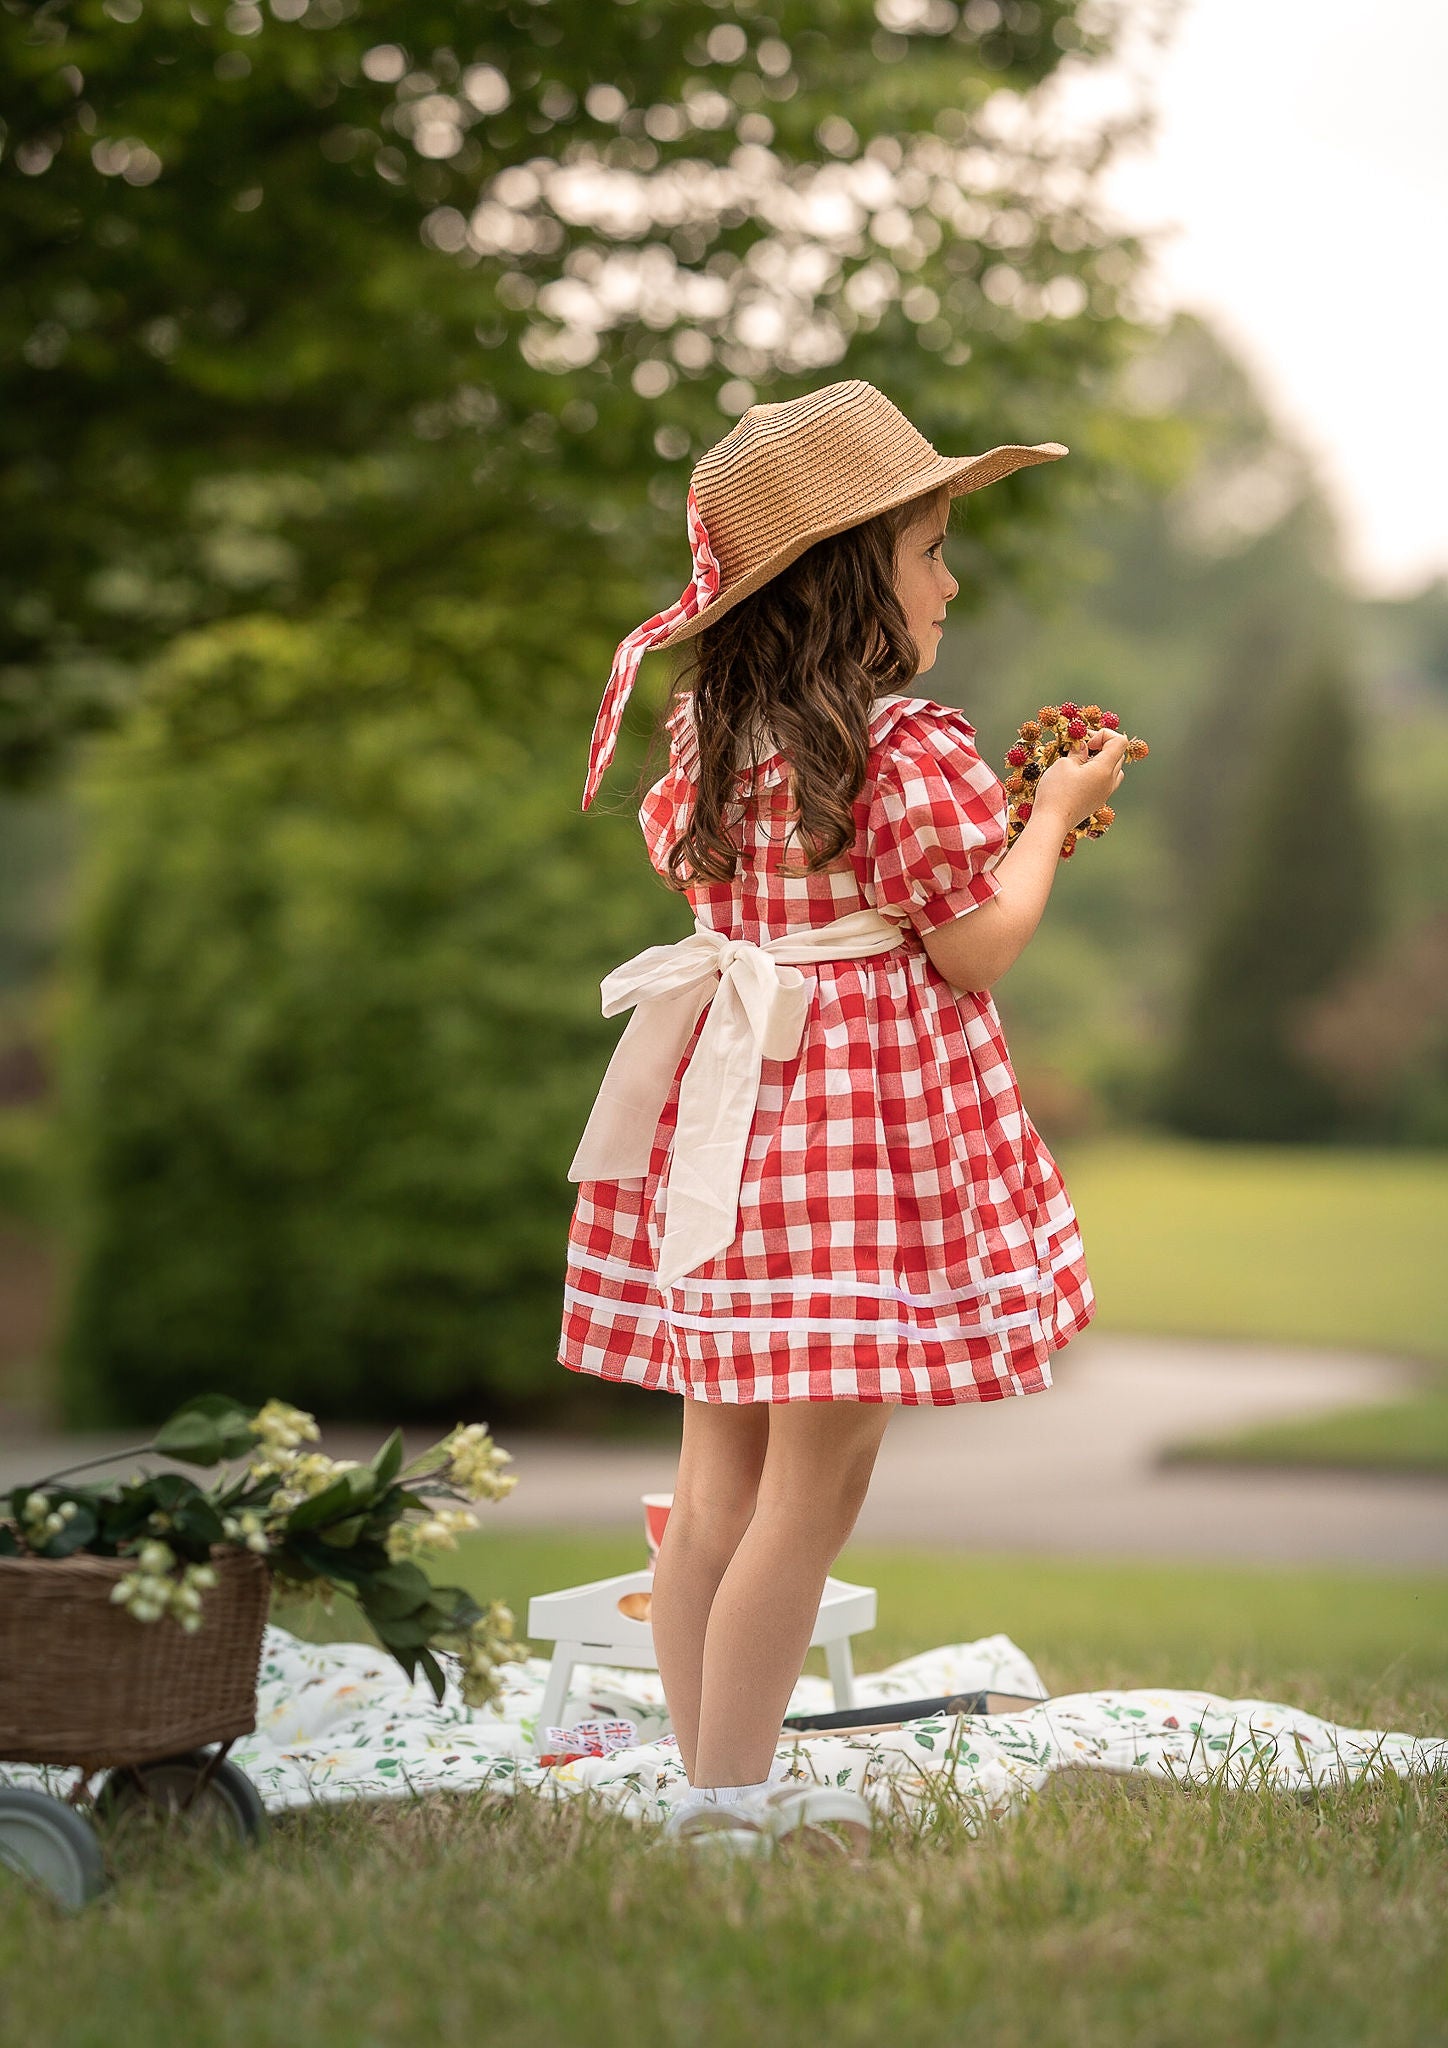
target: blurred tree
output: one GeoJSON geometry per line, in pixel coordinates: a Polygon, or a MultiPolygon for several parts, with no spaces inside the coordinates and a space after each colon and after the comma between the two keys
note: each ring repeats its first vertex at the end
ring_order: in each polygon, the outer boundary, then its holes
{"type": "Polygon", "coordinates": [[[1332,1082],[1347,1105],[1357,1112],[1361,1129],[1378,1142],[1385,1136],[1405,1143],[1437,1147],[1448,1144],[1448,909],[1406,925],[1354,968],[1340,976],[1299,1018],[1296,1048],[1332,1082]]]}
{"type": "MultiPolygon", "coordinates": [[[[1245,823],[1253,766],[1267,738],[1280,693],[1324,645],[1357,640],[1355,604],[1341,577],[1331,515],[1310,462],[1278,423],[1228,343],[1194,317],[1182,315],[1135,347],[1113,381],[1112,402],[1151,428],[1152,467],[1114,466],[1066,536],[1076,570],[1048,608],[1009,598],[951,633],[931,678],[932,693],[964,705],[997,766],[1020,718],[1046,700],[1109,704],[1153,749],[1119,792],[1117,829],[1062,871],[1038,935],[1002,984],[998,999],[1029,1106],[1061,1070],[1084,1082],[1103,1107],[1132,1123],[1151,1117],[1214,895],[1203,879],[1218,873],[1245,823]]],[[[1378,729],[1375,693],[1373,738],[1400,762],[1397,739],[1378,729]]],[[[1394,889],[1404,886],[1403,861],[1393,848],[1394,889]]],[[[1411,831],[1419,843],[1430,821],[1416,816],[1411,831]]]]}
{"type": "MultiPolygon", "coordinates": [[[[1024,567],[1023,516],[1086,489],[1105,431],[1101,379],[1122,345],[1137,248],[1105,225],[1094,191],[1116,130],[1050,143],[1025,96],[1064,63],[1109,55],[1114,10],[1089,0],[779,0],[728,19],[711,0],[462,0],[276,0],[201,7],[186,0],[9,0],[0,12],[8,145],[0,162],[0,475],[0,755],[11,778],[37,775],[77,729],[112,722],[139,664],[178,630],[260,606],[293,616],[396,617],[447,593],[487,593],[499,633],[536,648],[544,730],[556,734],[561,689],[581,762],[585,715],[601,678],[574,659],[569,636],[601,622],[609,642],[685,581],[682,502],[687,466],[764,384],[775,398],[846,373],[876,378],[947,448],[1054,436],[1081,443],[1075,481],[1046,493],[1012,479],[986,495],[978,524],[996,568],[1024,567]]],[[[525,707],[498,698],[485,662],[473,681],[484,710],[516,727],[525,707]]]]}
{"type": "Polygon", "coordinates": [[[1360,734],[1355,697],[1336,661],[1322,660],[1279,700],[1271,736],[1257,763],[1249,804],[1225,869],[1192,982],[1180,1044],[1164,1085],[1163,1110],[1170,1125],[1193,1136],[1262,1142],[1316,1140],[1343,1134],[1353,1105],[1305,1052],[1300,1037],[1307,1007],[1370,950],[1383,917],[1378,832],[1363,795],[1360,734]]]}
{"type": "Polygon", "coordinates": [[[688,924],[681,903],[650,878],[629,819],[580,817],[570,761],[543,771],[523,747],[477,721],[467,674],[488,651],[489,615],[457,610],[427,638],[341,624],[236,619],[177,640],[138,709],[87,778],[95,830],[63,1049],[63,1155],[72,1192],[75,1281],[63,1361],[65,1413],[74,1421],[150,1421],[202,1386],[260,1400],[277,1390],[321,1412],[458,1415],[486,1393],[490,1413],[524,1413],[540,1388],[556,1408],[580,1387],[555,1364],[569,1189],[564,1176],[602,1066],[597,981],[620,958],[688,924]]]}
{"type": "MultiPolygon", "coordinates": [[[[853,374],[878,380],[944,448],[1062,437],[1077,451],[1063,484],[1009,478],[972,513],[973,585],[1045,575],[1035,534],[1150,434],[1111,402],[1109,377],[1130,338],[1137,246],[1109,225],[1096,191],[1122,123],[1054,140],[1029,95],[1061,66],[1109,57],[1116,9],[1096,0],[781,0],[726,12],[708,0],[276,1],[48,0],[0,7],[9,130],[0,170],[0,473],[0,756],[12,781],[38,780],[80,732],[122,721],[114,752],[101,748],[62,1076],[78,1224],[68,1365],[72,1417],[142,1410],[204,1380],[337,1401],[361,1381],[389,1409],[563,1380],[552,1360],[570,1138],[605,1057],[596,976],[680,912],[653,892],[630,819],[575,817],[588,725],[616,638],[686,581],[686,470],[747,404],[853,374]]],[[[629,771],[657,677],[648,680],[618,781],[629,771]]]]}

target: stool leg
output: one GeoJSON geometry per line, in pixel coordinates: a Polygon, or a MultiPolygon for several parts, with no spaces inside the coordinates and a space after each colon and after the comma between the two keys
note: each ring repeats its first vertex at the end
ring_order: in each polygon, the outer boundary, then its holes
{"type": "Polygon", "coordinates": [[[854,1677],[850,1639],[844,1636],[828,1642],[824,1645],[828,1672],[832,1684],[834,1704],[836,1711],[854,1707],[854,1677]]]}
{"type": "Polygon", "coordinates": [[[574,1646],[561,1643],[555,1646],[537,1718],[534,1742],[535,1755],[549,1748],[544,1732],[548,1726],[560,1724],[570,1678],[576,1659],[574,1646]]]}

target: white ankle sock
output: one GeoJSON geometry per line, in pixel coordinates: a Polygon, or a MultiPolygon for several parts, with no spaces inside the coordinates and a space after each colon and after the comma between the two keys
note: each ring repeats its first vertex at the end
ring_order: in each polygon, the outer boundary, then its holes
{"type": "Polygon", "coordinates": [[[735,1787],[709,1787],[689,1783],[678,1803],[681,1808],[688,1808],[702,1803],[733,1804],[738,1802],[738,1798],[752,1792],[765,1790],[784,1779],[791,1768],[787,1759],[777,1757],[772,1763],[767,1778],[757,1786],[735,1787]]]}
{"type": "Polygon", "coordinates": [[[717,1786],[704,1789],[704,1798],[709,1803],[721,1806],[736,1806],[742,1804],[755,1795],[767,1791],[772,1781],[769,1777],[757,1784],[738,1786],[717,1786]]]}

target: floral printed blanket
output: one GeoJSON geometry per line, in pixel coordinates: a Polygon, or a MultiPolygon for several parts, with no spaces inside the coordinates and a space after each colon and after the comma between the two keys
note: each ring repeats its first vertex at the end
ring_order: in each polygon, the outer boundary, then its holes
{"type": "MultiPolygon", "coordinates": [[[[538,1656],[503,1668],[504,1692],[485,1709],[463,1706],[452,1670],[440,1704],[425,1684],[410,1682],[387,1654],[362,1642],[315,1645],[270,1626],[264,1645],[257,1728],[230,1751],[273,1812],[350,1798],[379,1799],[447,1789],[562,1799],[591,1793],[600,1804],[642,1824],[662,1821],[687,1785],[656,1672],[578,1665],[562,1718],[566,1726],[631,1723],[609,1737],[628,1744],[564,1763],[544,1765],[531,1753],[548,1663],[538,1656]]],[[[778,1751],[798,1776],[854,1787],[876,1806],[917,1815],[946,1800],[972,1831],[1011,1815],[1053,1772],[1068,1766],[1295,1791],[1378,1775],[1448,1774],[1448,1739],[1342,1727],[1290,1705],[1176,1689],[1140,1689],[1061,1695],[1010,1716],[920,1719],[885,1733],[792,1737],[778,1751]]],[[[1006,1635],[933,1649],[855,1681],[857,1705],[981,1690],[1042,1697],[1046,1689],[1032,1663],[1006,1635]]],[[[834,1703],[828,1680],[805,1676],[790,1699],[791,1714],[825,1711],[834,1703]]],[[[0,1781],[65,1790],[75,1773],[0,1766],[0,1781]]]]}

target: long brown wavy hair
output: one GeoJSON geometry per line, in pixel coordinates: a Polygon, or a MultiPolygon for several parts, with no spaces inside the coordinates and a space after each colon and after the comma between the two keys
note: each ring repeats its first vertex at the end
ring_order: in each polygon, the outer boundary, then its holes
{"type": "Polygon", "coordinates": [[[685,829],[668,853],[667,879],[679,891],[698,881],[728,881],[736,874],[740,856],[736,828],[747,812],[749,780],[762,759],[778,750],[788,762],[793,806],[791,833],[803,855],[802,872],[816,872],[832,864],[855,840],[853,808],[865,780],[869,747],[868,722],[875,697],[907,686],[918,672],[918,653],[894,587],[901,538],[944,498],[938,489],[817,543],[688,644],[693,655],[675,681],[671,707],[690,694],[700,759],[696,799],[685,829]]]}

